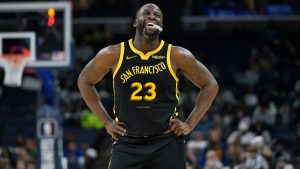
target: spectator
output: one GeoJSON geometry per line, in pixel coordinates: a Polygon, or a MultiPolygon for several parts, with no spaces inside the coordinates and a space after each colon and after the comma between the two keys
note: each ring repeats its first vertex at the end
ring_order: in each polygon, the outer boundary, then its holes
{"type": "Polygon", "coordinates": [[[11,162],[9,158],[2,158],[1,156],[0,160],[0,164],[1,168],[6,169],[13,169],[11,166],[10,162],[11,164],[11,162]]]}
{"type": "Polygon", "coordinates": [[[222,163],[218,158],[215,151],[213,150],[209,150],[206,154],[206,161],[204,169],[221,169],[223,168],[223,164],[222,163]]]}
{"type": "Polygon", "coordinates": [[[227,166],[228,162],[226,151],[226,145],[223,143],[222,138],[222,130],[218,128],[215,128],[217,129],[213,129],[209,134],[209,137],[208,144],[204,151],[200,156],[199,167],[203,169],[206,164],[206,153],[210,150],[214,150],[216,153],[217,158],[221,161],[224,166],[227,166]]]}
{"type": "Polygon", "coordinates": [[[68,162],[68,168],[77,169],[85,169],[84,166],[84,154],[81,149],[78,148],[76,143],[74,142],[69,142],[67,145],[67,149],[65,150],[64,155],[67,158],[68,162]]]}
{"type": "Polygon", "coordinates": [[[17,159],[16,165],[16,169],[26,169],[26,162],[24,160],[20,159],[18,161],[17,159]]]}
{"type": "Polygon", "coordinates": [[[27,168],[25,169],[36,169],[35,164],[35,162],[33,161],[28,161],[27,164],[27,168]]]}
{"type": "Polygon", "coordinates": [[[275,122],[276,113],[277,110],[275,104],[272,102],[266,101],[268,100],[262,100],[259,105],[254,109],[253,116],[252,115],[253,124],[260,122],[265,124],[269,126],[274,126],[275,122]]]}
{"type": "Polygon", "coordinates": [[[251,144],[248,147],[248,152],[245,163],[246,168],[253,169],[269,169],[269,166],[267,162],[264,158],[260,153],[255,145],[251,144]]]}
{"type": "Polygon", "coordinates": [[[255,137],[255,134],[253,132],[249,131],[250,125],[250,118],[248,117],[242,117],[240,121],[238,127],[239,130],[235,131],[234,130],[228,138],[227,137],[227,142],[228,144],[232,144],[237,143],[241,145],[248,145],[253,138],[255,137]]]}
{"type": "Polygon", "coordinates": [[[198,164],[197,165],[198,157],[203,151],[207,145],[207,141],[203,138],[203,134],[199,131],[195,130],[197,131],[193,131],[191,135],[192,135],[190,140],[187,143],[187,155],[188,161],[190,161],[189,165],[194,168],[196,168],[198,164]]]}

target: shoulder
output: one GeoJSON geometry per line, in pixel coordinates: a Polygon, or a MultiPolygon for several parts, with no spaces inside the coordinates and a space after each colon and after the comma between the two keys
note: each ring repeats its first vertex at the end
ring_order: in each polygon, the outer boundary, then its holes
{"type": "Polygon", "coordinates": [[[194,57],[194,56],[188,49],[178,46],[172,46],[171,53],[172,57],[175,57],[177,59],[193,59],[194,57]]]}
{"type": "Polygon", "coordinates": [[[111,68],[115,66],[118,62],[120,56],[121,50],[121,44],[116,44],[118,45],[112,45],[105,47],[99,51],[96,55],[94,59],[96,64],[98,65],[102,65],[104,63],[111,68]]]}
{"type": "Polygon", "coordinates": [[[188,63],[196,60],[196,59],[192,53],[187,49],[179,46],[172,46],[171,53],[172,58],[171,56],[171,58],[172,62],[178,66],[178,67],[182,67],[182,64],[188,64],[188,63]]]}
{"type": "Polygon", "coordinates": [[[96,56],[97,57],[101,57],[110,56],[114,57],[112,56],[118,56],[120,53],[121,48],[121,44],[116,44],[118,45],[112,45],[105,47],[98,52],[96,56]]]}

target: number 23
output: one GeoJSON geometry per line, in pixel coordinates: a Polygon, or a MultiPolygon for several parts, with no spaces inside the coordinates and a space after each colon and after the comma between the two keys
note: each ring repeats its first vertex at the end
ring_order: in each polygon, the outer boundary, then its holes
{"type": "Polygon", "coordinates": [[[143,96],[136,95],[143,89],[143,85],[139,82],[135,82],[131,84],[132,89],[133,88],[137,88],[135,90],[131,95],[130,100],[133,101],[139,101],[143,100],[143,99],[147,101],[151,101],[155,99],[156,97],[156,91],[155,93],[156,85],[152,82],[148,82],[144,84],[144,88],[150,88],[147,90],[147,94],[143,97],[143,96]]]}

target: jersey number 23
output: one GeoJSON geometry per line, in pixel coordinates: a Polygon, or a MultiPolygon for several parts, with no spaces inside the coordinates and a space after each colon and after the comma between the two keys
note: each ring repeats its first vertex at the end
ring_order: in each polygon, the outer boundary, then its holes
{"type": "Polygon", "coordinates": [[[142,101],[143,99],[147,101],[151,101],[155,99],[156,97],[156,93],[155,91],[156,87],[155,83],[151,82],[148,82],[144,84],[144,85],[139,82],[134,82],[130,85],[132,86],[130,87],[135,89],[132,93],[130,99],[132,101],[142,101]],[[139,95],[139,92],[143,90],[143,86],[145,90],[146,88],[147,90],[147,94],[144,96],[139,95]]]}

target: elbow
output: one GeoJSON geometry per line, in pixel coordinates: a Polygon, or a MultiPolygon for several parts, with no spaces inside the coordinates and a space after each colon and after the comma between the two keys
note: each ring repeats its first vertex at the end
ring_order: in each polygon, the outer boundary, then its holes
{"type": "Polygon", "coordinates": [[[216,91],[217,93],[219,89],[219,86],[216,80],[214,80],[213,85],[213,86],[216,91]]]}
{"type": "Polygon", "coordinates": [[[93,86],[94,84],[90,82],[87,76],[82,73],[80,73],[80,75],[78,77],[77,81],[77,85],[79,89],[80,90],[84,88],[89,86],[93,86]]]}
{"type": "Polygon", "coordinates": [[[80,77],[80,75],[77,80],[77,86],[79,89],[80,90],[81,85],[81,81],[82,81],[80,77]]]}
{"type": "Polygon", "coordinates": [[[83,83],[84,85],[84,79],[82,75],[82,72],[78,77],[77,81],[77,85],[80,90],[81,87],[83,83]]]}
{"type": "Polygon", "coordinates": [[[211,89],[215,94],[216,96],[219,90],[219,86],[216,80],[214,78],[210,83],[210,85],[209,85],[211,89]]]}

